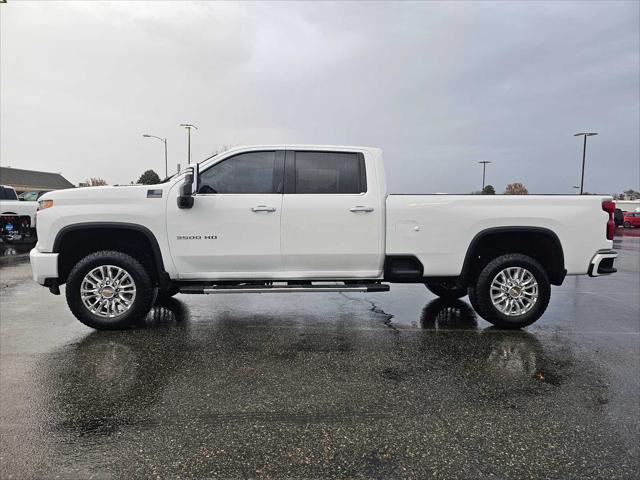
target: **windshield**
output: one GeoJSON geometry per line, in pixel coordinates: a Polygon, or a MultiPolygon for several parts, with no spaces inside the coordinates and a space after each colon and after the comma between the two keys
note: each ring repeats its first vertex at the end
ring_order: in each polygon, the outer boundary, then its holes
{"type": "Polygon", "coordinates": [[[0,187],[0,200],[18,200],[17,196],[15,192],[12,188],[4,187],[0,187]]]}
{"type": "Polygon", "coordinates": [[[26,201],[36,201],[38,197],[38,193],[40,192],[25,192],[19,195],[19,199],[26,201]]]}

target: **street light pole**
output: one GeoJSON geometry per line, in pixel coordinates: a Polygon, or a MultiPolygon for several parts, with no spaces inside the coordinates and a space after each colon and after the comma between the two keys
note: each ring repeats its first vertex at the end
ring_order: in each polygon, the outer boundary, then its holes
{"type": "Polygon", "coordinates": [[[491,163],[493,163],[490,161],[480,161],[477,163],[482,164],[483,164],[483,174],[482,187],[482,191],[484,191],[485,185],[485,178],[486,168],[486,164],[491,163]]]}
{"type": "Polygon", "coordinates": [[[165,167],[165,178],[169,177],[168,176],[168,167],[167,146],[167,142],[166,138],[162,138],[154,135],[145,134],[141,135],[146,138],[155,138],[163,142],[164,144],[165,167]]]}
{"type": "Polygon", "coordinates": [[[583,195],[584,177],[585,170],[586,148],[587,137],[592,136],[599,135],[595,132],[583,132],[574,134],[574,136],[584,136],[583,149],[582,167],[581,176],[580,191],[580,195],[583,195]]]}
{"type": "Polygon", "coordinates": [[[180,126],[184,127],[187,129],[188,133],[188,164],[190,164],[191,158],[191,150],[190,146],[191,142],[191,130],[195,128],[197,130],[198,128],[194,125],[184,123],[186,124],[180,124],[180,126]]]}

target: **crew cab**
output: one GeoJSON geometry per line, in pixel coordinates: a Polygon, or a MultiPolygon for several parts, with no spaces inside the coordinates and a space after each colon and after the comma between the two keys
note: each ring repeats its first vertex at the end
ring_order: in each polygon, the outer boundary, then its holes
{"type": "Polygon", "coordinates": [[[35,216],[37,209],[37,203],[34,201],[27,201],[21,200],[11,186],[0,185],[0,236],[3,240],[14,241],[35,236],[35,216]]]}
{"type": "Polygon", "coordinates": [[[607,196],[388,195],[381,149],[362,147],[282,146],[238,147],[200,162],[156,185],[108,186],[56,191],[43,195],[37,217],[38,243],[30,254],[34,280],[58,294],[63,283],[69,308],[82,323],[97,329],[125,328],[145,316],[158,295],[193,294],[370,291],[387,291],[392,283],[420,283],[440,297],[458,298],[468,294],[471,304],[483,318],[500,327],[519,328],[535,322],[547,308],[552,285],[561,285],[566,275],[600,276],[615,273],[613,243],[615,203],[607,196]]]}

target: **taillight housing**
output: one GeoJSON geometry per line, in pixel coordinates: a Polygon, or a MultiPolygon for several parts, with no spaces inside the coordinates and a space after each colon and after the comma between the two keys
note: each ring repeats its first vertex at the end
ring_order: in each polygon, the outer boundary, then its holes
{"type": "Polygon", "coordinates": [[[606,237],[609,241],[614,239],[615,226],[614,217],[615,206],[615,202],[609,200],[602,202],[602,210],[608,213],[609,217],[607,222],[606,233],[606,237]]]}

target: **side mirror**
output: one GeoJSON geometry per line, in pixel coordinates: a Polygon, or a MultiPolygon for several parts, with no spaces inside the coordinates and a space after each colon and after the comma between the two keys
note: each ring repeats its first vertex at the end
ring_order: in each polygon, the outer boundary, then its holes
{"type": "Polygon", "coordinates": [[[177,198],[177,204],[178,208],[183,209],[189,209],[193,207],[194,201],[193,193],[194,187],[194,170],[190,169],[187,173],[185,178],[185,182],[180,188],[180,194],[177,198]]]}

